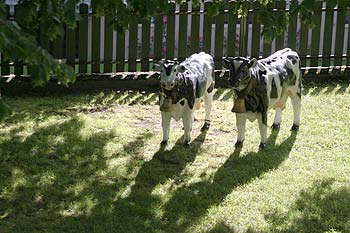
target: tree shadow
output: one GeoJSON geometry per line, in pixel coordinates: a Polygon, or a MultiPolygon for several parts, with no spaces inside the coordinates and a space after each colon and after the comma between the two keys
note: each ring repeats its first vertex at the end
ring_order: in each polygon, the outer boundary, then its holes
{"type": "Polygon", "coordinates": [[[303,95],[307,95],[309,94],[313,96],[315,96],[323,94],[329,94],[333,92],[336,94],[345,94],[350,84],[347,82],[339,82],[319,83],[313,83],[311,82],[304,86],[302,92],[303,95]]]}
{"type": "Polygon", "coordinates": [[[275,145],[275,141],[279,131],[274,131],[269,138],[269,149],[265,151],[253,152],[240,156],[240,149],[236,149],[227,160],[217,171],[214,176],[212,181],[208,180],[177,189],[165,206],[165,210],[163,222],[166,226],[173,225],[176,231],[180,232],[184,231],[201,217],[205,215],[209,207],[214,205],[219,205],[227,195],[231,193],[235,188],[248,183],[252,180],[271,170],[276,169],[288,156],[296,139],[296,133],[292,133],[286,140],[279,145],[275,145]]]}
{"type": "MultiPolygon", "coordinates": [[[[63,220],[65,224],[71,228],[72,226],[77,227],[73,230],[90,229],[94,229],[95,232],[155,232],[164,224],[163,221],[157,214],[162,203],[162,198],[153,192],[156,187],[165,183],[170,179],[177,183],[181,183],[181,173],[188,164],[194,161],[206,137],[206,132],[202,132],[193,140],[191,149],[187,148],[183,146],[183,138],[180,138],[170,150],[163,146],[160,146],[159,150],[155,153],[151,160],[143,163],[134,179],[129,181],[129,189],[121,196],[116,197],[114,193],[120,191],[127,182],[99,185],[98,189],[102,191],[94,196],[100,201],[94,208],[90,215],[68,217],[63,220]]],[[[70,230],[62,226],[61,230],[70,230]]],[[[132,167],[132,164],[127,165],[132,167]]]]}
{"type": "Polygon", "coordinates": [[[282,213],[276,211],[265,216],[265,217],[271,224],[271,230],[281,232],[350,232],[350,226],[349,220],[350,216],[350,191],[349,187],[344,187],[336,188],[332,187],[334,180],[332,179],[326,179],[324,180],[319,180],[314,183],[310,189],[301,191],[297,200],[288,212],[282,213]]]}
{"type": "MultiPolygon", "coordinates": [[[[106,168],[106,159],[104,155],[104,147],[112,136],[112,132],[100,132],[85,136],[80,134],[80,130],[84,126],[84,122],[74,117],[61,123],[37,128],[33,134],[26,137],[20,136],[16,130],[9,133],[9,139],[3,141],[0,145],[1,150],[0,157],[1,170],[0,175],[0,213],[1,219],[0,227],[3,232],[36,232],[44,230],[48,232],[52,232],[59,227],[61,220],[61,212],[71,208],[72,203],[84,202],[84,198],[92,193],[79,194],[86,191],[84,184],[88,184],[98,176],[99,171],[106,168]]],[[[82,212],[89,210],[88,206],[80,206],[82,212]]]]}

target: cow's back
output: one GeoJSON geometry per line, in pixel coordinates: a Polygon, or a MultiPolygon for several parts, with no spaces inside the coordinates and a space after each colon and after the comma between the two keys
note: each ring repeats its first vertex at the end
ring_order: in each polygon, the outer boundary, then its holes
{"type": "Polygon", "coordinates": [[[269,108],[282,107],[282,109],[284,104],[280,105],[281,99],[283,103],[283,99],[287,96],[294,92],[294,90],[301,88],[301,73],[300,60],[298,54],[294,51],[288,48],[276,52],[268,57],[264,59],[258,61],[265,66],[266,72],[265,80],[267,84],[267,92],[269,100],[269,108]]]}

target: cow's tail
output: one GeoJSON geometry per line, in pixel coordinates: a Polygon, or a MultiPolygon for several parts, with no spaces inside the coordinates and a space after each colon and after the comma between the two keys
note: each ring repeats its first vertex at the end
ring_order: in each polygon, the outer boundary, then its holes
{"type": "Polygon", "coordinates": [[[291,69],[295,76],[297,81],[298,82],[300,83],[302,79],[302,75],[301,64],[300,59],[297,53],[294,52],[293,54],[287,56],[287,66],[290,70],[291,69]]]}

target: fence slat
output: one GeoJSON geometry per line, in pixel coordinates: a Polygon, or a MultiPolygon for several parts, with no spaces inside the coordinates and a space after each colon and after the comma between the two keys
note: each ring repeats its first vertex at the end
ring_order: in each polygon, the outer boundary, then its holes
{"type": "Polygon", "coordinates": [[[167,17],[167,25],[166,44],[166,58],[169,59],[173,59],[174,57],[175,38],[175,15],[174,15],[176,4],[174,3],[169,3],[169,14],[167,17]]]}
{"type": "MultiPolygon", "coordinates": [[[[297,22],[297,13],[293,12],[292,12],[290,16],[290,18],[288,30],[288,42],[287,47],[292,48],[290,49],[296,50],[296,40],[297,22]]],[[[298,1],[296,0],[292,0],[291,4],[290,9],[294,7],[292,6],[298,5],[298,1]]]]}
{"type": "MultiPolygon", "coordinates": [[[[14,62],[14,73],[16,77],[17,77],[23,74],[23,63],[22,61],[18,61],[18,60],[14,62]]],[[[15,8],[15,12],[14,17],[16,18],[18,14],[18,10],[17,12],[16,7],[19,5],[16,5],[15,8]]],[[[47,45],[46,49],[48,49],[48,43],[49,43],[47,39],[47,45]]]]}
{"type": "Polygon", "coordinates": [[[340,1],[339,2],[337,14],[336,34],[335,43],[336,43],[335,50],[335,56],[334,65],[337,66],[341,66],[342,64],[342,56],[343,52],[344,36],[345,27],[346,11],[343,9],[346,7],[344,2],[340,1]]]}
{"type": "MultiPolygon", "coordinates": [[[[212,17],[211,17],[207,14],[204,15],[203,30],[203,51],[210,54],[211,52],[211,40],[212,22],[212,17]]],[[[213,3],[209,2],[205,2],[204,5],[204,10],[207,12],[210,5],[211,4],[213,3]]],[[[191,35],[191,40],[193,40],[192,37],[191,35]]],[[[192,50],[191,51],[192,53],[192,50]]]]}
{"type": "Polygon", "coordinates": [[[306,66],[307,62],[307,60],[306,55],[308,54],[307,50],[308,36],[308,26],[303,23],[301,23],[300,30],[300,43],[299,54],[302,58],[301,59],[301,66],[304,67],[306,66]]]}
{"type": "Polygon", "coordinates": [[[187,56],[187,31],[188,17],[187,12],[188,8],[188,4],[186,3],[182,3],[180,6],[180,12],[183,14],[180,14],[179,19],[179,30],[178,49],[178,61],[183,61],[187,56]]]}
{"type": "Polygon", "coordinates": [[[67,27],[66,32],[66,50],[67,64],[71,65],[73,67],[75,66],[76,50],[76,28],[74,29],[67,27]]]}
{"type": "MultiPolygon", "coordinates": [[[[316,67],[320,64],[318,64],[318,60],[320,41],[320,34],[321,22],[321,18],[322,14],[321,11],[317,11],[315,15],[315,25],[313,29],[312,29],[311,48],[311,53],[310,66],[312,67],[316,67]]],[[[317,2],[317,8],[320,9],[321,9],[322,5],[322,2],[317,2]]]]}
{"type": "MultiPolygon", "coordinates": [[[[271,54],[272,50],[272,41],[273,40],[269,41],[264,37],[263,38],[263,57],[267,57],[271,54]]],[[[268,2],[267,6],[269,9],[273,9],[274,7],[274,5],[275,1],[273,1],[269,3],[268,2]]],[[[273,13],[274,14],[276,14],[271,12],[271,16],[274,17],[273,13]]]]}
{"type": "Polygon", "coordinates": [[[233,10],[235,6],[233,6],[237,3],[233,2],[229,2],[228,24],[227,46],[227,56],[230,57],[235,56],[236,44],[236,25],[237,15],[232,13],[233,10]]]}
{"type": "Polygon", "coordinates": [[[159,15],[158,15],[154,17],[154,60],[157,61],[161,60],[163,56],[162,55],[162,48],[163,30],[163,21],[162,23],[163,16],[159,15]]]}
{"type": "MultiPolygon", "coordinates": [[[[323,46],[323,51],[322,66],[327,66],[327,68],[330,64],[330,60],[332,41],[332,35],[333,23],[334,11],[330,9],[325,12],[325,21],[324,32],[323,39],[324,37],[323,46]]],[[[326,8],[328,8],[327,3],[326,4],[326,8]]],[[[327,72],[329,71],[324,71],[327,72]]]]}
{"type": "Polygon", "coordinates": [[[223,9],[220,9],[220,14],[216,16],[215,21],[215,40],[214,55],[214,59],[215,69],[222,69],[222,62],[223,52],[224,32],[224,18],[223,9]]]}
{"type": "MultiPolygon", "coordinates": [[[[275,43],[275,49],[276,51],[284,48],[285,32],[280,33],[282,34],[276,36],[275,43]]],[[[285,13],[286,5],[286,1],[276,1],[277,14],[283,14],[285,13]]]]}
{"type": "MultiPolygon", "coordinates": [[[[192,12],[191,21],[191,42],[190,46],[191,50],[191,54],[196,53],[198,53],[200,49],[199,46],[199,26],[200,18],[199,14],[193,14],[192,12]]],[[[193,12],[194,11],[198,12],[200,9],[199,3],[197,6],[193,6],[192,4],[192,11],[193,12]]]]}
{"type": "Polygon", "coordinates": [[[136,61],[137,55],[137,47],[138,29],[138,19],[135,17],[133,17],[129,26],[129,48],[128,67],[128,71],[131,72],[135,72],[137,67],[136,61]]]}
{"type": "Polygon", "coordinates": [[[113,51],[113,35],[112,18],[109,16],[105,16],[105,23],[104,42],[104,71],[105,73],[109,73],[112,72],[113,51]]]}
{"type": "Polygon", "coordinates": [[[101,18],[97,16],[92,16],[92,47],[91,56],[92,64],[91,69],[92,73],[100,73],[100,44],[101,24],[101,18]]]}
{"type": "Polygon", "coordinates": [[[244,57],[247,56],[247,50],[248,32],[248,26],[249,26],[248,22],[247,17],[241,17],[240,22],[240,36],[239,51],[239,55],[244,57]]]}
{"type": "Polygon", "coordinates": [[[254,1],[253,7],[252,18],[252,39],[251,52],[251,56],[257,58],[259,58],[260,54],[260,45],[261,31],[261,27],[259,23],[258,22],[258,16],[256,13],[257,9],[259,9],[260,5],[258,1],[254,1]]]}
{"type": "MultiPolygon", "coordinates": [[[[6,56],[5,58],[1,52],[1,75],[9,75],[10,73],[9,59],[8,61],[6,58],[6,56]]],[[[9,15],[9,5],[6,5],[7,18],[8,16],[9,18],[10,13],[9,15]]]]}
{"type": "Polygon", "coordinates": [[[141,70],[144,71],[149,71],[149,66],[150,48],[150,20],[148,19],[143,19],[142,22],[142,43],[141,66],[141,70]]]}
{"type": "Polygon", "coordinates": [[[81,4],[80,7],[80,15],[81,19],[79,22],[79,54],[78,52],[79,58],[79,73],[86,73],[87,71],[87,60],[88,40],[88,20],[87,16],[88,10],[88,5],[86,4],[81,4]]]}
{"type": "Polygon", "coordinates": [[[124,72],[125,60],[125,34],[122,32],[117,32],[116,50],[116,60],[117,62],[116,67],[116,71],[119,72],[124,72]]]}

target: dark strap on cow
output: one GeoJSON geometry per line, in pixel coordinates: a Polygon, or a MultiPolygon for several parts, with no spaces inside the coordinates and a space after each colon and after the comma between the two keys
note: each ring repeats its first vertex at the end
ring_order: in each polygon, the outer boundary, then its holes
{"type": "Polygon", "coordinates": [[[242,91],[238,93],[237,92],[238,98],[244,98],[245,106],[247,111],[256,112],[260,112],[262,115],[262,120],[263,124],[267,125],[267,120],[268,100],[267,93],[266,84],[264,80],[261,76],[261,74],[257,74],[257,77],[256,77],[252,75],[250,80],[246,88],[242,91]]]}

